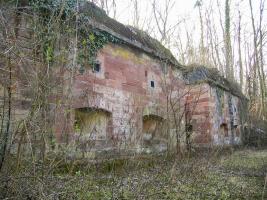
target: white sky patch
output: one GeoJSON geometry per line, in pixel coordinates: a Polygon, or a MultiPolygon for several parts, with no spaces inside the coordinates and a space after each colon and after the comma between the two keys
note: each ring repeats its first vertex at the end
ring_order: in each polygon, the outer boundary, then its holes
{"type": "MultiPolygon", "coordinates": [[[[175,26],[175,31],[171,34],[170,43],[164,46],[170,49],[180,62],[181,60],[181,51],[186,51],[186,48],[192,48],[196,51],[200,44],[200,20],[198,7],[195,7],[196,0],[171,0],[173,6],[172,7],[169,12],[168,21],[168,27],[172,27],[175,26]],[[188,36],[190,36],[190,41],[188,40],[188,36]],[[178,50],[178,44],[180,45],[178,50]]],[[[251,22],[251,16],[249,6],[249,0],[230,0],[231,41],[232,45],[233,57],[236,75],[238,76],[237,33],[239,17],[239,9],[241,14],[242,42],[242,48],[245,49],[245,43],[253,50],[253,32],[251,22]]],[[[223,50],[224,46],[224,37],[223,33],[224,25],[224,18],[225,0],[202,0],[203,3],[201,8],[202,12],[204,27],[204,39],[205,47],[210,51],[210,42],[208,38],[207,22],[206,20],[208,17],[211,21],[213,32],[209,34],[216,34],[217,39],[216,44],[218,46],[223,64],[224,62],[223,50]]],[[[153,0],[137,0],[139,19],[138,28],[143,30],[156,39],[160,39],[160,35],[156,25],[156,21],[152,9],[152,4],[153,0]]],[[[116,20],[126,25],[134,25],[134,11],[133,0],[116,0],[116,20]]],[[[252,4],[256,25],[257,27],[259,23],[259,14],[260,0],[252,0],[252,4]]],[[[165,6],[166,0],[156,0],[157,9],[163,11],[165,6]]],[[[267,31],[267,15],[264,14],[263,26],[267,31]]],[[[114,15],[113,10],[109,14],[112,18],[114,15]]],[[[189,57],[188,53],[183,55],[185,58],[189,57]]],[[[267,9],[267,5],[264,5],[265,7],[264,13],[267,9]]]]}

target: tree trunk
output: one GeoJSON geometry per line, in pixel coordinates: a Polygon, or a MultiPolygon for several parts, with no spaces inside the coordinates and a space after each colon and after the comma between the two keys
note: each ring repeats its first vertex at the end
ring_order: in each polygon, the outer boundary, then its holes
{"type": "MultiPolygon", "coordinates": [[[[1,172],[3,165],[5,157],[8,144],[8,140],[10,135],[10,131],[11,115],[11,94],[12,76],[10,59],[9,57],[7,60],[7,68],[9,71],[9,83],[7,89],[7,111],[4,110],[3,123],[3,131],[1,135],[0,152],[0,172],[1,172]],[[5,112],[7,112],[6,122],[5,119],[5,112]]],[[[5,104],[3,108],[4,109],[5,109],[5,104]]]]}
{"type": "Polygon", "coordinates": [[[225,65],[226,77],[231,80],[235,79],[234,78],[233,72],[232,57],[231,43],[230,28],[230,11],[229,0],[226,0],[225,3],[225,34],[224,38],[225,44],[225,65]]]}
{"type": "Polygon", "coordinates": [[[243,64],[242,59],[241,44],[241,16],[240,11],[239,9],[239,14],[238,29],[238,47],[239,63],[239,72],[240,86],[242,90],[243,87],[243,64]]]}
{"type": "MultiPolygon", "coordinates": [[[[252,3],[251,0],[249,0],[250,9],[251,17],[251,21],[253,30],[253,34],[254,52],[255,61],[254,66],[254,78],[253,82],[256,83],[256,75],[258,74],[260,90],[261,102],[259,110],[259,115],[262,116],[262,114],[265,109],[264,101],[265,97],[264,82],[263,78],[263,74],[261,73],[259,55],[258,48],[258,44],[257,31],[255,25],[255,21],[253,13],[252,3]]],[[[261,27],[260,28],[261,30],[261,27]]]]}

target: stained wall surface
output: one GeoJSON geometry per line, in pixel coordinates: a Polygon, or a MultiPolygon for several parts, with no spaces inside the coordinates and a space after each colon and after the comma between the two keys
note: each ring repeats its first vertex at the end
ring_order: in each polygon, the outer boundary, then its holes
{"type": "Polygon", "coordinates": [[[187,96],[188,108],[189,106],[187,117],[188,124],[192,125],[192,138],[194,142],[200,145],[220,145],[241,144],[241,136],[242,124],[240,119],[242,103],[240,98],[229,93],[218,87],[211,86],[206,83],[202,83],[193,86],[192,89],[189,89],[189,95],[187,96]]]}
{"type": "MultiPolygon", "coordinates": [[[[75,76],[72,92],[71,112],[64,105],[58,110],[55,123],[55,129],[58,141],[59,142],[63,141],[64,135],[68,134],[72,138],[78,138],[80,134],[74,131],[75,117],[75,109],[77,115],[77,109],[87,111],[89,116],[91,111],[98,112],[105,112],[109,113],[110,120],[105,133],[100,134],[106,135],[107,143],[101,147],[107,149],[120,147],[137,148],[145,142],[143,138],[147,136],[143,128],[147,128],[143,119],[150,116],[159,119],[163,122],[166,118],[167,97],[170,92],[169,87],[176,88],[176,92],[184,89],[184,85],[180,71],[171,67],[144,53],[123,45],[108,44],[99,53],[97,59],[100,65],[100,69],[96,72],[90,68],[86,68],[84,74],[77,73],[75,76]],[[66,118],[69,118],[66,124],[66,118]],[[66,110],[69,112],[67,115],[66,110]]],[[[166,131],[157,129],[154,131],[161,132],[162,138],[157,132],[158,150],[166,150],[167,146],[166,131]]]]}

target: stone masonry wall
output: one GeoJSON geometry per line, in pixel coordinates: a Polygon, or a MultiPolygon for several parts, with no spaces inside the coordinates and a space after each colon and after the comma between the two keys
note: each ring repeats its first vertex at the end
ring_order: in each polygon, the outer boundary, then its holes
{"type": "Polygon", "coordinates": [[[214,108],[212,112],[212,123],[213,125],[212,130],[214,131],[213,138],[213,143],[216,144],[220,145],[229,144],[240,144],[241,142],[241,129],[242,125],[240,119],[240,106],[241,102],[239,98],[229,93],[218,88],[212,87],[212,100],[214,103],[214,108]]]}
{"type": "Polygon", "coordinates": [[[188,86],[188,91],[187,102],[189,110],[187,115],[186,116],[186,121],[187,124],[192,126],[192,142],[198,144],[208,144],[212,142],[211,131],[212,124],[211,119],[211,112],[214,106],[212,102],[211,103],[210,86],[207,84],[201,84],[192,86],[192,85],[188,86]]]}
{"type": "MultiPolygon", "coordinates": [[[[72,110],[69,115],[69,120],[66,124],[66,116],[65,107],[59,108],[55,123],[55,129],[58,141],[60,142],[65,134],[69,134],[72,138],[76,137],[73,129],[75,109],[90,108],[97,110],[104,110],[111,114],[111,127],[107,131],[107,141],[101,143],[101,149],[124,148],[140,150],[140,144],[142,147],[143,137],[143,120],[144,116],[155,116],[162,120],[166,119],[166,86],[172,84],[181,89],[183,88],[183,84],[181,74],[178,70],[171,70],[170,66],[166,66],[150,56],[136,50],[130,49],[129,47],[110,44],[107,45],[99,52],[98,59],[101,68],[99,72],[93,72],[91,68],[86,69],[83,74],[76,74],[72,91],[73,95],[71,106],[72,110]]],[[[162,141],[156,144],[157,150],[161,151],[167,148],[167,139],[162,130],[162,141]]]]}
{"type": "Polygon", "coordinates": [[[241,144],[241,131],[242,125],[240,121],[240,103],[241,103],[239,98],[217,87],[213,87],[206,83],[202,83],[194,86],[187,86],[193,88],[188,90],[189,94],[187,97],[187,101],[189,105],[190,109],[188,116],[188,122],[192,127],[192,138],[193,142],[199,145],[218,145],[237,144],[241,144]]]}

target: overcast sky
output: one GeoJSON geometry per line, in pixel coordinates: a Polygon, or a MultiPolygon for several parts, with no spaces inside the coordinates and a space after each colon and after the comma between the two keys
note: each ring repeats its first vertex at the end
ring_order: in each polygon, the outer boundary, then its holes
{"type": "MultiPolygon", "coordinates": [[[[169,19],[171,24],[175,24],[178,21],[184,19],[188,21],[188,25],[197,25],[199,20],[198,15],[198,10],[194,7],[196,0],[173,0],[174,4],[171,10],[169,19]]],[[[116,0],[116,11],[117,9],[116,18],[117,20],[125,24],[132,24],[133,8],[130,0],[116,0]]],[[[240,9],[242,16],[243,23],[246,24],[250,23],[249,0],[230,0],[231,4],[231,16],[234,24],[238,9],[240,9]]],[[[151,8],[151,4],[152,0],[139,0],[138,2],[139,6],[139,10],[141,21],[147,22],[152,17],[151,8]]],[[[204,9],[211,6],[215,9],[215,14],[217,14],[217,18],[219,14],[218,10],[217,3],[218,1],[220,5],[220,10],[223,18],[224,12],[224,4],[225,0],[203,0],[203,7],[204,9]]],[[[260,0],[252,0],[254,11],[254,13],[259,13],[259,8],[258,10],[260,0]]],[[[157,2],[158,6],[163,8],[165,0],[158,0],[157,2]]],[[[266,15],[265,18],[267,20],[266,15]]],[[[257,16],[256,19],[257,21],[257,16]]]]}
{"type": "MultiPolygon", "coordinates": [[[[173,5],[169,13],[169,18],[168,22],[169,26],[173,26],[179,22],[176,31],[172,36],[173,42],[179,35],[182,39],[182,43],[186,41],[186,29],[191,34],[192,42],[196,48],[200,41],[200,24],[198,8],[195,7],[196,0],[172,0],[173,5]]],[[[236,36],[237,34],[237,27],[239,18],[238,15],[240,10],[241,15],[242,39],[244,41],[250,41],[251,48],[253,48],[253,42],[251,20],[249,5],[249,0],[230,0],[230,6],[231,28],[233,50],[235,55],[237,40],[236,36]]],[[[218,36],[218,43],[223,48],[224,39],[223,35],[225,0],[203,0],[203,5],[202,7],[203,15],[210,14],[210,19],[213,20],[214,27],[218,36]]],[[[140,21],[139,28],[147,31],[150,26],[150,30],[149,34],[153,37],[159,39],[159,34],[156,25],[152,10],[152,0],[139,0],[138,5],[140,17],[140,21]]],[[[130,0],[116,0],[116,20],[117,20],[124,24],[133,25],[133,5],[130,0]]],[[[255,16],[255,21],[258,25],[260,0],[252,0],[253,11],[255,16]]],[[[169,46],[164,45],[171,50],[178,59],[179,55],[180,55],[176,47],[172,44],[169,46]]],[[[265,5],[263,26],[267,31],[267,5],[265,5]]],[[[159,9],[163,9],[165,0],[157,0],[156,2],[159,9]]],[[[209,46],[208,41],[205,41],[207,46],[209,46]]],[[[109,15],[113,17],[112,11],[109,15]]],[[[206,35],[205,29],[204,31],[206,35]]]]}

